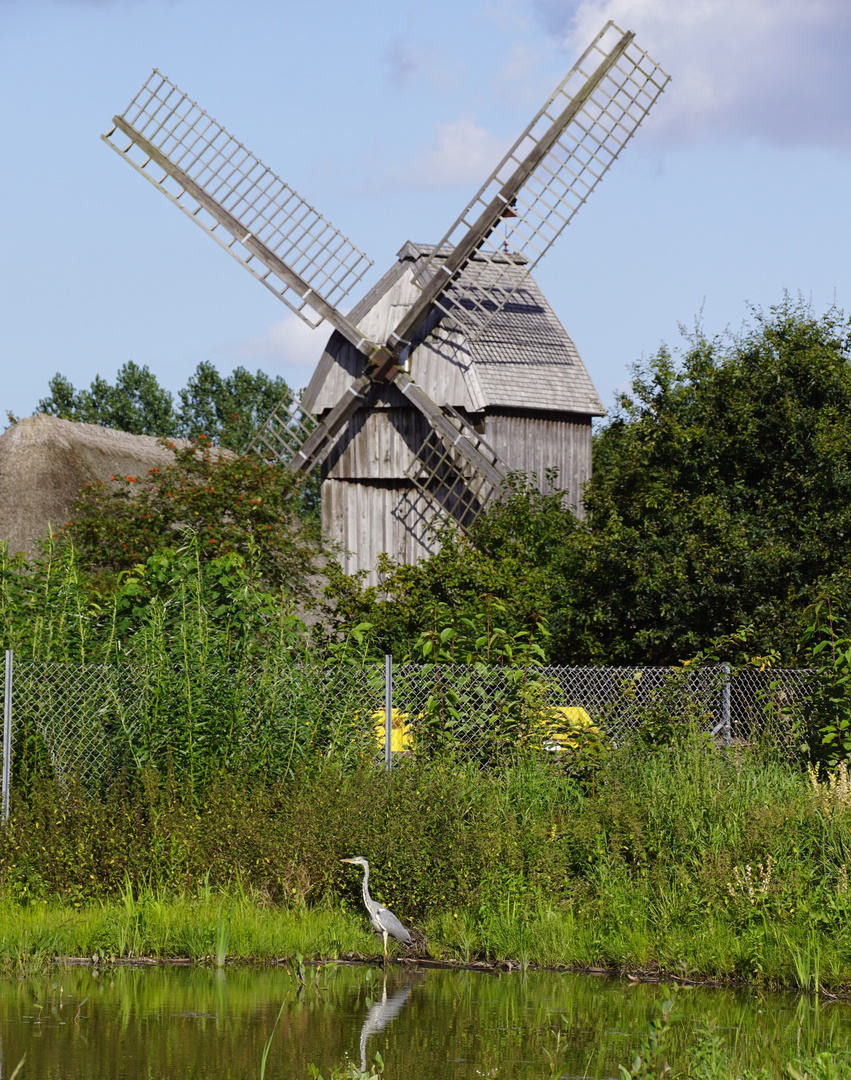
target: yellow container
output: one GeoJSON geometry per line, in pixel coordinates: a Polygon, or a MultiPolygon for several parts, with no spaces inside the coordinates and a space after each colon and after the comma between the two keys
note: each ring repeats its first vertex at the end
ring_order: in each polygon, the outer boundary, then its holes
{"type": "MultiPolygon", "coordinates": [[[[391,753],[413,751],[414,743],[413,733],[408,722],[408,713],[393,708],[391,714],[391,753]]],[[[374,731],[377,743],[383,751],[385,747],[385,710],[381,709],[372,713],[372,718],[377,721],[374,731]]]]}
{"type": "Polygon", "coordinates": [[[579,749],[585,736],[601,737],[601,733],[586,710],[580,706],[556,706],[547,711],[546,725],[547,729],[544,741],[544,748],[552,752],[579,749]]]}

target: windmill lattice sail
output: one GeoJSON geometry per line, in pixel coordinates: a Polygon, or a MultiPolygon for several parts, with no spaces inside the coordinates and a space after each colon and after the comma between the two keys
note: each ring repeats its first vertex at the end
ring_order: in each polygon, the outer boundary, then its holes
{"type": "Polygon", "coordinates": [[[463,529],[468,530],[490,502],[501,493],[501,487],[471,465],[469,459],[463,452],[464,445],[471,445],[494,466],[499,466],[498,455],[457,410],[450,406],[444,406],[442,412],[457,433],[454,440],[432,429],[412,460],[405,474],[420,492],[437,505],[447,519],[453,521],[463,529]]]}
{"type": "MultiPolygon", "coordinates": [[[[299,395],[290,392],[281,399],[245,449],[245,453],[255,452],[268,463],[273,464],[277,462],[288,464],[296,458],[303,444],[316,427],[316,419],[302,409],[299,395]]],[[[316,454],[316,463],[323,460],[325,453],[316,454]]]]}
{"type": "Polygon", "coordinates": [[[317,327],[348,293],[373,266],[370,259],[156,68],[124,112],[113,119],[114,128],[102,138],[165,194],[309,325],[317,327]]]}
{"type": "MultiPolygon", "coordinates": [[[[444,287],[435,303],[474,339],[480,335],[523,283],[512,267],[521,262],[529,275],[599,183],[663,91],[670,77],[634,41],[632,36],[609,22],[581,57],[434,250],[437,254],[450,250],[475,231],[496,200],[503,200],[502,227],[487,234],[477,246],[476,259],[456,272],[452,288],[444,287]],[[515,179],[524,168],[530,170],[518,187],[515,179]]],[[[445,270],[445,261],[432,261],[421,277],[421,287],[445,270]]]]}

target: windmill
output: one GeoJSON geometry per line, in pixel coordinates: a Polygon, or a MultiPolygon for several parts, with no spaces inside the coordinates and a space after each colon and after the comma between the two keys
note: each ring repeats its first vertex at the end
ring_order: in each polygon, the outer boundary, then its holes
{"type": "MultiPolygon", "coordinates": [[[[571,342],[543,299],[530,273],[603,177],[665,88],[669,76],[624,32],[609,22],[592,42],[437,245],[405,245],[399,261],[347,316],[339,303],[373,266],[366,256],[157,69],[102,138],[177,205],[311,327],[326,321],[334,330],[306,393],[280,402],[247,448],[300,473],[323,467],[323,519],[347,548],[344,520],[372,533],[347,569],[371,568],[382,549],[411,561],[430,550],[429,532],[435,517],[448,517],[467,529],[492,499],[501,497],[515,463],[509,425],[488,424],[488,396],[469,392],[478,353],[491,354],[525,318],[543,340],[560,329],[562,347],[584,391],[589,469],[591,416],[603,410],[571,342]],[[332,491],[334,477],[360,482],[358,497],[341,502],[332,491]],[[410,541],[404,549],[388,540],[391,518],[410,541]],[[454,403],[447,384],[466,379],[467,395],[454,403]],[[351,464],[370,458],[372,469],[351,464]]],[[[513,376],[511,394],[520,401],[535,363],[513,376]]],[[[522,440],[537,440],[525,416],[522,440]]]]}

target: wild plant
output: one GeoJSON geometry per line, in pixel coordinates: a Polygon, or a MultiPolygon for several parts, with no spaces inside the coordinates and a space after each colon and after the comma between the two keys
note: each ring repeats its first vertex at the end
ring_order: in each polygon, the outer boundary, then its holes
{"type": "Polygon", "coordinates": [[[286,998],[282,1002],[269,1035],[265,1043],[261,1058],[259,1076],[259,1080],[264,1080],[268,1058],[271,1048],[274,1033],[283,1012],[286,1002],[286,998]]]}
{"type": "Polygon", "coordinates": [[[851,811],[851,772],[847,761],[840,761],[834,769],[826,769],[824,773],[824,781],[820,781],[818,771],[812,763],[807,764],[807,773],[811,789],[820,812],[827,818],[851,811]]]}
{"type": "Polygon", "coordinates": [[[818,936],[814,933],[810,932],[805,942],[800,945],[795,945],[787,936],[785,940],[793,960],[796,984],[801,990],[818,994],[821,988],[821,948],[818,936]]]}
{"type": "Polygon", "coordinates": [[[559,1025],[551,1028],[551,1032],[555,1036],[552,1050],[546,1046],[542,1047],[549,1064],[548,1080],[561,1080],[565,1075],[564,1070],[559,1067],[563,1052],[568,1043],[566,1035],[569,1024],[567,1017],[562,1013],[559,1025]]]}
{"type": "Polygon", "coordinates": [[[733,867],[733,874],[735,882],[726,882],[727,892],[731,898],[745,900],[753,906],[767,893],[771,882],[773,865],[773,859],[770,853],[765,862],[756,864],[756,876],[750,864],[741,867],[737,865],[733,867]]]}
{"type": "MultiPolygon", "coordinates": [[[[363,1070],[354,1061],[348,1061],[342,1066],[334,1067],[328,1075],[328,1080],[371,1080],[384,1075],[385,1066],[380,1053],[376,1052],[374,1059],[368,1070],[363,1070]]],[[[312,1062],[306,1066],[311,1080],[323,1080],[323,1076],[312,1062]]]]}
{"type": "Polygon", "coordinates": [[[223,916],[224,900],[222,900],[218,907],[215,943],[214,961],[216,968],[221,968],[225,965],[230,938],[231,923],[234,909],[232,904],[227,916],[223,916]]]}
{"type": "Polygon", "coordinates": [[[803,748],[821,767],[835,765],[851,755],[851,639],[846,619],[835,612],[836,600],[829,596],[823,596],[809,609],[812,619],[803,632],[799,649],[805,666],[815,669],[816,675],[807,703],[807,712],[803,732],[803,748]]]}
{"type": "Polygon", "coordinates": [[[640,1048],[635,1053],[629,1067],[619,1064],[619,1074],[622,1080],[649,1080],[649,1078],[662,1078],[671,1074],[671,1069],[666,1060],[666,1046],[667,1038],[672,1021],[677,989],[675,985],[670,992],[670,996],[659,1004],[657,1014],[649,1021],[646,1032],[641,1041],[640,1048]]]}

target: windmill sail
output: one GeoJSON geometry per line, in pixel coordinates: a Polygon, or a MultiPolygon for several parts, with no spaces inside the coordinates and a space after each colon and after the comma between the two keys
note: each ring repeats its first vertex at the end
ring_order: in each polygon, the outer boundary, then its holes
{"type": "Polygon", "coordinates": [[[422,274],[421,286],[440,282],[434,302],[464,328],[470,338],[478,336],[523,284],[513,267],[520,261],[531,272],[594,190],[663,91],[669,79],[656,62],[635,44],[632,32],[624,33],[610,21],[580,58],[434,250],[438,253],[472,247],[477,256],[474,264],[467,262],[470,252],[447,274],[448,259],[433,260],[422,274]]]}
{"type": "MultiPolygon", "coordinates": [[[[312,328],[326,318],[350,337],[355,333],[336,307],[370,269],[372,261],[182,91],[155,69],[123,114],[113,117],[113,128],[101,137],[199,225],[312,328]]],[[[356,340],[352,342],[368,355],[373,345],[356,340]]]]}
{"type": "Polygon", "coordinates": [[[470,528],[492,499],[500,495],[507,475],[496,453],[459,412],[450,406],[444,406],[442,412],[455,432],[454,437],[433,428],[412,460],[405,474],[417,489],[440,508],[444,515],[465,530],[470,528]],[[464,450],[471,445],[500,475],[496,478],[473,466],[464,450]]]}

